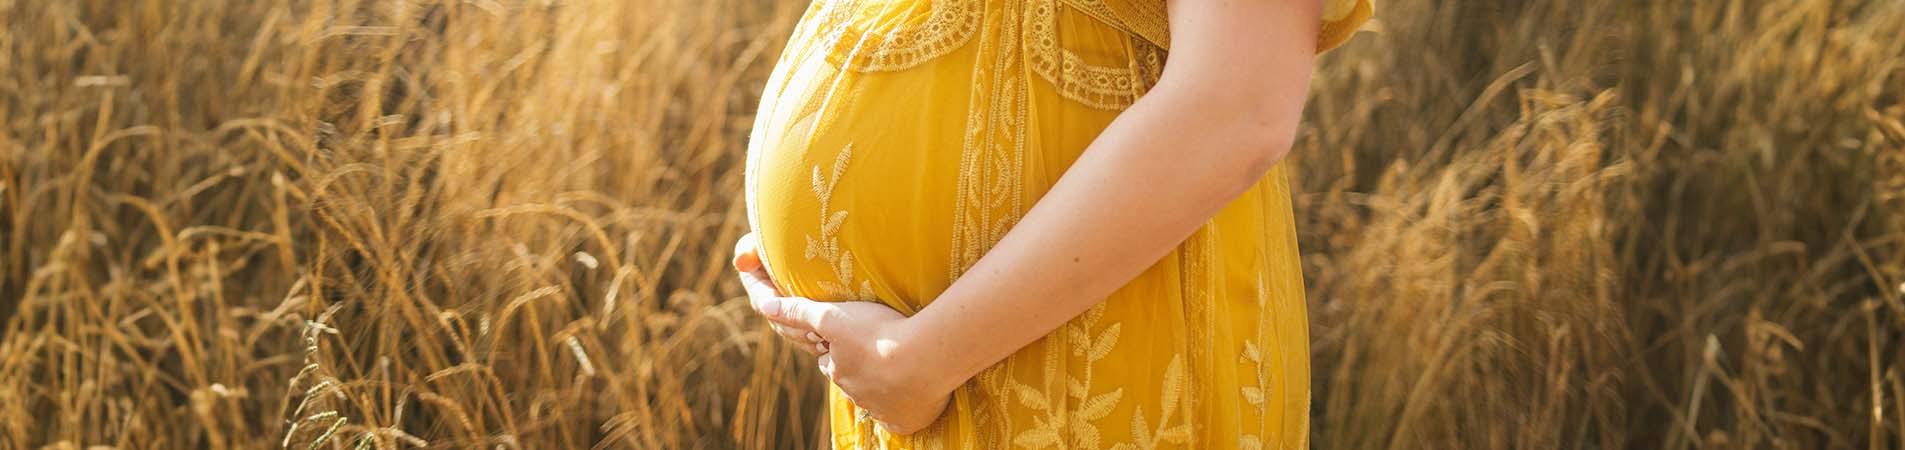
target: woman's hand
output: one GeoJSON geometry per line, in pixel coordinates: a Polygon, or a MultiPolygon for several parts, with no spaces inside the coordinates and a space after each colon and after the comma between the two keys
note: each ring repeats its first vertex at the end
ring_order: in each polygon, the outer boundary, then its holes
{"type": "Polygon", "coordinates": [[[951,393],[964,379],[952,379],[929,363],[934,359],[910,350],[913,338],[904,315],[880,303],[868,302],[823,303],[804,298],[783,296],[774,286],[759,257],[757,235],[750,233],[737,242],[734,263],[754,309],[768,319],[776,333],[818,358],[819,369],[852,401],[889,432],[907,435],[931,425],[948,405],[951,393]]]}
{"type": "MultiPolygon", "coordinates": [[[[737,271],[754,309],[759,312],[765,302],[781,297],[758,254],[758,235],[749,232],[737,241],[734,258],[732,264],[737,271]]],[[[774,322],[770,322],[771,328],[790,343],[813,356],[818,356],[827,353],[825,341],[817,334],[810,330],[790,327],[774,322]]]]}
{"type": "Polygon", "coordinates": [[[826,353],[819,356],[818,367],[849,399],[889,432],[900,434],[911,434],[932,425],[948,405],[951,394],[964,379],[952,379],[933,362],[937,358],[919,353],[907,317],[883,304],[871,302],[826,303],[795,297],[781,297],[761,311],[771,320],[785,326],[814,331],[825,340],[826,353]]]}

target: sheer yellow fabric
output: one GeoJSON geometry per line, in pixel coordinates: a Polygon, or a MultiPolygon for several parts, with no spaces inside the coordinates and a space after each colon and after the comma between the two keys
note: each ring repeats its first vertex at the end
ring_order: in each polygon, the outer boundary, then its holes
{"type": "MultiPolygon", "coordinates": [[[[1158,79],[1170,45],[1163,0],[817,0],[807,11],[769,81],[749,144],[747,182],[748,219],[761,238],[763,261],[783,292],[825,301],[878,300],[910,315],[926,305],[997,241],[1114,118],[1158,79]]],[[[1098,306],[959,388],[947,414],[928,430],[912,436],[887,436],[835,391],[829,397],[833,439],[836,448],[1002,449],[1007,448],[1141,449],[1157,448],[1246,449],[1307,447],[1309,380],[1307,320],[1287,184],[1280,166],[1164,258],[1098,306]]],[[[1328,0],[1318,51],[1340,44],[1371,14],[1369,0],[1328,0]]]]}

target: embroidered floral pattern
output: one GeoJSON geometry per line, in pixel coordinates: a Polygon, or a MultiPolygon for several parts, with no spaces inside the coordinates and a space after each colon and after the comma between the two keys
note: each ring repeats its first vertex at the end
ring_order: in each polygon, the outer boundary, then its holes
{"type": "Polygon", "coordinates": [[[1192,426],[1184,419],[1188,414],[1182,401],[1186,383],[1184,364],[1182,354],[1173,357],[1165,373],[1159,407],[1161,413],[1155,429],[1146,422],[1143,406],[1138,406],[1132,417],[1131,432],[1133,442],[1123,443],[1113,446],[1111,450],[1155,450],[1166,444],[1182,446],[1189,445],[1192,438],[1192,426]],[[1172,425],[1175,415],[1178,423],[1172,425]]]}
{"type": "Polygon", "coordinates": [[[858,286],[852,285],[855,279],[853,255],[839,245],[838,234],[849,214],[847,210],[831,210],[831,202],[836,186],[844,174],[852,154],[853,146],[845,146],[836,156],[829,177],[823,178],[820,165],[814,166],[811,173],[811,189],[818,199],[821,222],[819,236],[807,235],[804,258],[808,260],[820,259],[826,262],[833,270],[836,280],[820,280],[819,285],[827,294],[839,298],[871,299],[876,297],[869,281],[861,281],[858,286]]]}
{"type": "MultiPolygon", "coordinates": [[[[1265,354],[1267,348],[1274,349],[1274,343],[1282,337],[1273,322],[1267,321],[1257,324],[1255,332],[1242,342],[1243,348],[1239,361],[1248,365],[1250,380],[1244,381],[1238,392],[1259,418],[1267,418],[1271,410],[1270,401],[1276,393],[1272,389],[1272,368],[1288,367],[1288,361],[1283,360],[1283,354],[1279,351],[1274,365],[1265,354]]],[[[1262,273],[1258,273],[1255,279],[1255,304],[1259,313],[1265,317],[1274,317],[1277,313],[1271,280],[1262,273]]],[[[1258,427],[1255,433],[1240,436],[1239,450],[1258,450],[1267,448],[1265,440],[1274,438],[1279,430],[1270,428],[1267,420],[1256,420],[1258,427]]],[[[1270,260],[1268,253],[1260,253],[1256,256],[1267,265],[1270,260]]]]}
{"type": "Polygon", "coordinates": [[[1114,323],[1102,328],[1096,327],[1104,315],[1105,307],[1102,303],[1062,327],[1063,343],[1054,342],[1057,338],[1047,338],[1045,383],[1043,390],[1011,379],[1012,394],[1021,405],[1041,415],[1034,417],[1034,424],[1013,436],[1014,446],[1034,449],[1051,448],[1102,449],[1102,434],[1096,422],[1108,417],[1123,397],[1123,387],[1092,393],[1094,365],[1111,354],[1117,343],[1123,325],[1114,323]],[[1068,357],[1065,349],[1069,349],[1069,357],[1083,360],[1075,373],[1067,373],[1060,379],[1059,360],[1068,357]],[[1062,392],[1065,403],[1054,402],[1051,397],[1062,392]],[[1062,386],[1052,385],[1062,381],[1062,386]]]}

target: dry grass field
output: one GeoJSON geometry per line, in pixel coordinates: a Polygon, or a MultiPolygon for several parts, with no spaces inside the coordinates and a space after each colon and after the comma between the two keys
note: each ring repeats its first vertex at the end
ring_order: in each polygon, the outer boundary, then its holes
{"type": "MultiPolygon", "coordinates": [[[[0,0],[0,392],[0,449],[451,448],[807,448],[818,445],[822,379],[750,314],[725,264],[733,239],[744,232],[741,156],[760,84],[804,3],[751,0],[0,0]]],[[[1898,448],[1905,445],[1905,33],[1905,3],[1894,0],[1472,1],[1385,0],[1370,31],[1324,59],[1293,162],[1314,337],[1314,445],[1331,449],[1898,448]]]]}

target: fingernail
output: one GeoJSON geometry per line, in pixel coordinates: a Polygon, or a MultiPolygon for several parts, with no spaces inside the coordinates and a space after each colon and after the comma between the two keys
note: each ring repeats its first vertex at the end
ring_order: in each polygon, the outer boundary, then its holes
{"type": "Polygon", "coordinates": [[[809,341],[818,342],[824,342],[816,333],[812,332],[808,332],[805,336],[809,341]]]}
{"type": "Polygon", "coordinates": [[[830,346],[824,341],[817,344],[817,347],[824,353],[830,352],[830,346]]]}
{"type": "Polygon", "coordinates": [[[779,317],[781,312],[781,302],[777,300],[768,300],[763,302],[761,309],[762,313],[771,317],[779,317]]]}

